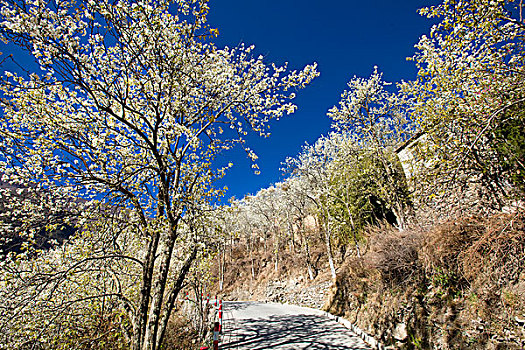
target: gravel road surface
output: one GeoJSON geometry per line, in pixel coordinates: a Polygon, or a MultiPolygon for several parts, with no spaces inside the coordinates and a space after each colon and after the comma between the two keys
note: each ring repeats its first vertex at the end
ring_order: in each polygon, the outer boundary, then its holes
{"type": "Polygon", "coordinates": [[[263,349],[297,350],[302,349],[316,350],[371,349],[365,342],[348,329],[336,322],[325,317],[321,311],[290,305],[271,303],[245,302],[223,302],[223,334],[220,349],[254,350],[263,349]]]}

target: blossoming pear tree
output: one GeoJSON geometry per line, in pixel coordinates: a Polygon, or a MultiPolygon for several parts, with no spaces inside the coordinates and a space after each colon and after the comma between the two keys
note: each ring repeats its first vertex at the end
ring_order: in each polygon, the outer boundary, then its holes
{"type": "Polygon", "coordinates": [[[393,150],[411,134],[411,125],[409,115],[406,110],[407,101],[404,95],[388,91],[387,86],[391,84],[384,81],[376,66],[369,79],[354,77],[348,83],[348,89],[343,92],[338,105],[329,110],[328,116],[333,119],[333,126],[336,130],[348,133],[358,146],[369,151],[369,155],[376,159],[382,176],[376,177],[383,198],[387,201],[387,204],[396,216],[398,229],[402,230],[406,226],[408,206],[404,177],[393,150]]]}
{"type": "MultiPolygon", "coordinates": [[[[134,350],[158,349],[164,337],[166,326],[189,266],[198,255],[202,241],[189,234],[192,220],[189,216],[198,214],[200,207],[220,193],[210,184],[230,167],[216,167],[215,155],[238,144],[246,148],[244,137],[250,129],[262,135],[267,134],[269,121],[294,112],[296,107],[292,102],[296,89],[305,87],[317,74],[315,63],[297,71],[266,64],[263,57],[254,55],[252,46],[217,48],[211,40],[218,32],[205,24],[209,9],[207,0],[89,0],[81,1],[1,0],[0,37],[11,47],[17,46],[34,58],[36,65],[20,63],[26,70],[5,71],[1,83],[0,171],[5,182],[83,204],[84,215],[74,222],[80,235],[85,234],[89,220],[101,220],[91,208],[117,208],[129,213],[133,233],[143,247],[131,260],[140,271],[135,294],[126,298],[126,314],[131,326],[131,345],[134,350]]],[[[38,216],[37,201],[25,210],[38,216]]],[[[8,196],[12,191],[3,191],[2,195],[8,196]]]]}
{"type": "Polygon", "coordinates": [[[415,179],[421,186],[422,198],[434,198],[433,203],[448,203],[443,208],[446,215],[450,215],[452,207],[463,210],[479,209],[485,211],[489,208],[499,210],[505,205],[505,200],[516,195],[516,189],[520,189],[522,197],[524,166],[523,144],[525,93],[525,57],[524,52],[525,24],[522,1],[502,0],[460,1],[444,0],[438,5],[421,9],[420,14],[439,21],[432,28],[429,36],[422,36],[416,46],[417,51],[413,58],[419,70],[417,81],[404,84],[403,90],[412,96],[414,119],[427,140],[417,155],[430,163],[420,169],[420,176],[415,179]],[[459,196],[450,196],[451,193],[465,194],[473,200],[464,202],[459,196]]]}
{"type": "MultiPolygon", "coordinates": [[[[286,165],[294,180],[310,203],[315,206],[321,227],[329,265],[332,278],[336,278],[336,267],[334,257],[334,242],[337,231],[344,227],[350,226],[351,235],[356,247],[356,254],[360,257],[360,252],[356,232],[356,226],[357,218],[351,208],[355,203],[353,196],[366,195],[368,189],[356,188],[356,179],[345,171],[355,167],[356,163],[346,155],[345,149],[352,149],[353,143],[346,133],[331,132],[328,136],[322,136],[312,145],[305,145],[298,157],[286,159],[286,165]]],[[[359,174],[360,179],[367,181],[363,174],[359,174]]]]}

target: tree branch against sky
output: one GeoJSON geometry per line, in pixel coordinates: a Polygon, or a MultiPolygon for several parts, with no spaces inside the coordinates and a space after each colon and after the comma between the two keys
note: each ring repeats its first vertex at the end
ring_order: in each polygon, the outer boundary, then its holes
{"type": "MultiPolygon", "coordinates": [[[[450,192],[470,192],[470,197],[478,196],[480,206],[493,210],[500,210],[505,204],[505,198],[523,196],[523,145],[523,108],[525,104],[524,77],[524,46],[525,30],[522,1],[490,1],[460,2],[445,0],[440,5],[421,9],[421,14],[440,21],[431,28],[430,36],[422,36],[416,46],[417,50],[413,58],[419,70],[417,81],[403,84],[403,90],[413,98],[412,103],[414,119],[421,131],[426,133],[427,141],[422,145],[420,157],[424,158],[432,165],[420,169],[424,174],[418,179],[431,203],[447,203],[443,210],[448,216],[450,207],[458,204],[458,198],[448,196],[450,192]]],[[[466,210],[472,209],[471,203],[466,203],[466,210]]]]}
{"type": "MultiPolygon", "coordinates": [[[[210,12],[210,24],[220,27],[219,42],[224,45],[235,45],[242,40],[257,44],[257,51],[278,63],[283,58],[295,64],[316,61],[322,74],[312,85],[297,97],[298,109],[293,118],[287,118],[272,126],[272,134],[268,140],[250,139],[252,148],[259,156],[258,163],[261,175],[254,175],[247,166],[235,166],[221,182],[229,186],[228,194],[241,198],[247,193],[255,194],[259,189],[282,180],[280,171],[281,163],[288,157],[293,157],[300,153],[305,141],[312,145],[320,135],[326,135],[330,132],[331,120],[325,117],[327,110],[336,104],[350,77],[355,76],[368,77],[374,64],[380,67],[386,81],[396,82],[405,79],[415,79],[417,71],[413,62],[407,62],[406,57],[413,55],[414,45],[422,34],[427,33],[433,22],[419,15],[417,11],[422,6],[436,4],[439,0],[408,0],[396,2],[381,0],[371,2],[332,0],[324,2],[308,1],[300,5],[294,0],[283,0],[276,2],[251,2],[236,0],[221,0],[221,4],[210,12]]],[[[233,164],[250,164],[244,153],[238,151],[233,164]]]]}

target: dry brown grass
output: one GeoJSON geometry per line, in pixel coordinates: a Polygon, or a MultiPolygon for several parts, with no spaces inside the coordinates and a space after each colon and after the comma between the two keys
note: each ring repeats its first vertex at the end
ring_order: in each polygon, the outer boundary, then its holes
{"type": "Polygon", "coordinates": [[[439,273],[453,276],[456,283],[460,282],[472,288],[485,287],[492,285],[499,288],[517,282],[525,264],[525,222],[523,213],[511,214],[501,214],[488,218],[470,217],[441,224],[430,230],[426,236],[421,255],[422,263],[427,274],[439,273]]]}
{"type": "Polygon", "coordinates": [[[330,291],[330,297],[324,307],[324,309],[335,314],[341,315],[356,306],[365,303],[367,294],[371,291],[382,287],[377,283],[380,274],[378,270],[368,266],[364,260],[353,257],[346,260],[344,264],[339,268],[336,280],[330,291]]]}
{"type": "Polygon", "coordinates": [[[449,221],[429,228],[413,227],[401,232],[391,227],[378,227],[369,229],[369,250],[363,259],[367,265],[379,271],[384,282],[391,285],[401,285],[417,281],[421,278],[431,278],[437,274],[448,280],[443,282],[454,283],[460,286],[475,286],[493,284],[500,286],[518,281],[521,272],[525,266],[525,227],[524,212],[510,214],[501,214],[487,218],[477,217],[469,217],[449,221]]]}
{"type": "Polygon", "coordinates": [[[460,257],[483,232],[483,220],[479,218],[471,217],[456,221],[450,221],[437,226],[431,229],[426,235],[421,257],[424,263],[425,269],[429,272],[444,267],[448,270],[457,273],[461,273],[460,261],[460,257]]]}
{"type": "Polygon", "coordinates": [[[520,276],[520,272],[524,271],[525,259],[525,222],[524,213],[522,212],[512,215],[501,215],[495,216],[483,222],[484,230],[468,248],[460,254],[460,261],[463,274],[470,281],[474,282],[502,284],[506,282],[517,282],[520,276]]]}
{"type": "Polygon", "coordinates": [[[421,270],[419,256],[422,243],[422,232],[416,228],[408,229],[404,231],[400,231],[394,228],[384,226],[369,230],[369,241],[370,249],[366,257],[366,262],[370,267],[378,270],[381,274],[383,280],[386,284],[393,285],[405,284],[419,277],[421,270]]]}
{"type": "Polygon", "coordinates": [[[200,348],[196,342],[196,340],[199,339],[197,332],[190,327],[191,322],[189,322],[185,319],[179,316],[175,315],[170,321],[167,328],[164,342],[161,349],[164,350],[192,350],[200,348]]]}

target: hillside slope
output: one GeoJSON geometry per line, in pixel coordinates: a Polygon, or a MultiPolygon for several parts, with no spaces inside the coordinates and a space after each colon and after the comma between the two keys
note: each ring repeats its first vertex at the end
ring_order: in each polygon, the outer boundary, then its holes
{"type": "Polygon", "coordinates": [[[523,212],[485,218],[468,217],[434,226],[410,228],[402,232],[388,227],[369,229],[364,255],[360,259],[351,254],[339,260],[336,280],[332,282],[321,246],[317,246],[312,255],[317,255],[319,273],[312,281],[298,256],[288,250],[282,253],[279,270],[275,270],[271,254],[265,253],[261,246],[249,259],[240,241],[230,251],[231,263],[225,263],[224,288],[219,292],[217,283],[214,290],[228,300],[246,300],[275,301],[322,308],[335,314],[343,316],[385,344],[397,349],[525,349],[525,272],[524,268],[525,244],[525,222],[523,212]],[[251,270],[255,260],[258,269],[251,270]]]}

